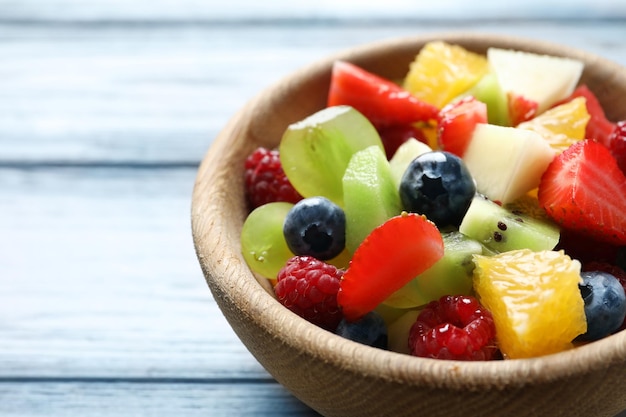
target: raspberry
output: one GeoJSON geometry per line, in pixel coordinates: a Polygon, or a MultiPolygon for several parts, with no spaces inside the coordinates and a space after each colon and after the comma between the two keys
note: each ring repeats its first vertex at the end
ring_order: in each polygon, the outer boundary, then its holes
{"type": "Polygon", "coordinates": [[[474,297],[458,295],[459,296],[444,296],[430,303],[424,308],[411,328],[409,338],[409,346],[411,354],[415,356],[442,359],[474,361],[494,359],[498,351],[495,344],[495,327],[491,313],[484,309],[474,297]]]}
{"type": "Polygon", "coordinates": [[[614,129],[608,138],[610,151],[613,156],[616,160],[622,172],[626,173],[626,120],[617,123],[614,129]]]}
{"type": "Polygon", "coordinates": [[[278,274],[275,293],[280,303],[292,311],[310,322],[330,331],[334,332],[343,316],[337,302],[337,294],[344,271],[310,256],[294,256],[286,264],[278,274]]]}
{"type": "Polygon", "coordinates": [[[302,196],[297,192],[289,181],[284,172],[279,157],[279,152],[275,150],[259,147],[246,158],[245,165],[245,186],[249,201],[253,208],[272,202],[286,202],[295,203],[302,199],[302,196]]]}

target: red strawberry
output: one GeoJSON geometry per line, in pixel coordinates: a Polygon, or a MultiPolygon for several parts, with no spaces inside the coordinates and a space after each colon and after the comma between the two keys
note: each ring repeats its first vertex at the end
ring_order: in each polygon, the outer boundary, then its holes
{"type": "Polygon", "coordinates": [[[444,252],[443,239],[437,227],[423,216],[413,213],[405,213],[390,219],[375,229],[371,233],[357,249],[342,279],[337,297],[338,304],[342,307],[344,316],[349,321],[355,321],[375,308],[390,295],[399,289],[425,270],[429,268],[442,257],[444,252]]]}
{"type": "Polygon", "coordinates": [[[617,123],[612,133],[608,136],[609,148],[611,153],[617,161],[618,165],[622,171],[626,174],[626,120],[617,123]]]}
{"type": "Polygon", "coordinates": [[[450,104],[444,107],[439,113],[437,121],[438,125],[438,143],[442,150],[447,151],[456,155],[462,157],[471,139],[475,126],[480,123],[487,123],[487,105],[471,96],[468,96],[458,101],[450,104]]]}
{"type": "Polygon", "coordinates": [[[593,140],[584,140],[574,144],[554,159],[542,176],[538,191],[539,202],[549,216],[563,227],[605,242],[621,245],[626,245],[626,176],[622,173],[608,148],[593,140]]]}
{"type": "Polygon", "coordinates": [[[422,142],[427,143],[426,137],[421,129],[411,124],[405,125],[397,125],[381,127],[378,130],[382,140],[387,158],[391,159],[397,150],[403,143],[412,138],[413,138],[422,142]]]}
{"type": "Polygon", "coordinates": [[[327,106],[348,105],[353,107],[364,115],[377,127],[383,126],[407,124],[435,119],[438,111],[436,107],[420,100],[407,91],[391,81],[369,72],[353,64],[343,61],[336,61],[333,66],[327,106]]]}
{"type": "Polygon", "coordinates": [[[555,106],[570,101],[574,98],[579,97],[584,97],[586,100],[586,104],[587,110],[590,115],[590,119],[586,127],[585,137],[599,142],[609,147],[609,136],[615,127],[615,124],[609,121],[606,117],[603,109],[594,93],[585,85],[581,85],[575,89],[573,93],[567,98],[553,105],[555,106]]]}
{"type": "Polygon", "coordinates": [[[535,117],[537,113],[538,105],[536,101],[528,99],[526,97],[509,92],[507,96],[510,121],[512,126],[516,126],[520,123],[527,121],[535,117]]]}

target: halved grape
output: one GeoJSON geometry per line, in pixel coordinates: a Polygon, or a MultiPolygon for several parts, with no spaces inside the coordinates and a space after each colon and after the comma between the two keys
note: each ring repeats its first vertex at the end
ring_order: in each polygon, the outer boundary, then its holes
{"type": "Polygon", "coordinates": [[[388,348],[392,351],[402,353],[409,354],[409,346],[408,341],[411,328],[416,321],[420,311],[421,310],[416,309],[412,310],[397,310],[405,312],[402,315],[394,321],[388,326],[388,348]]]}
{"type": "Polygon", "coordinates": [[[287,214],[294,204],[283,202],[275,202],[263,205],[252,211],[245,220],[241,234],[242,253],[249,267],[254,272],[269,279],[276,279],[277,275],[280,270],[293,255],[288,247],[283,234],[283,224],[287,214]]]}
{"type": "Polygon", "coordinates": [[[367,118],[350,106],[332,106],[324,109],[288,127],[282,138],[279,150],[281,163],[286,176],[298,192],[305,197],[322,196],[343,207],[343,196],[342,179],[346,168],[353,154],[370,146],[378,146],[384,153],[384,147],[377,131],[367,118]]]}

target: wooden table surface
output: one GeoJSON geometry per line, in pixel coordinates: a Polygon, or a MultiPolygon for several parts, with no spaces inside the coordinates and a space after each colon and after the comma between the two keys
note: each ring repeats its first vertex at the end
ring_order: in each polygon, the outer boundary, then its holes
{"type": "Polygon", "coordinates": [[[622,1],[602,0],[593,7],[574,0],[566,11],[549,8],[550,2],[531,2],[530,8],[494,9],[443,11],[455,2],[443,2],[440,11],[392,0],[377,6],[322,1],[291,5],[285,0],[268,5],[241,0],[221,7],[213,1],[0,0],[0,416],[316,416],[271,378],[237,339],[212,299],[195,257],[190,233],[190,198],[198,163],[225,122],[254,94],[302,65],[349,46],[392,37],[456,30],[500,33],[542,39],[589,50],[626,66],[626,9],[622,1]]]}

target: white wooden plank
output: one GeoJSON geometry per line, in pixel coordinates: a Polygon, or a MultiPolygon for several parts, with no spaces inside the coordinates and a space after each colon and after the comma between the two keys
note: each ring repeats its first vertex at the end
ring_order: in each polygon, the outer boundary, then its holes
{"type": "Polygon", "coordinates": [[[0,376],[143,377],[270,378],[235,336],[212,299],[195,257],[190,232],[189,205],[195,170],[60,169],[39,171],[0,170],[0,376]]]}
{"type": "MultiPolygon", "coordinates": [[[[34,381],[21,383],[7,382],[0,382],[0,414],[4,417],[46,417],[53,416],[76,417],[137,417],[141,416],[160,417],[182,416],[189,417],[250,417],[269,416],[314,417],[319,415],[288,394],[278,384],[244,384],[240,385],[189,383],[135,383],[122,381],[94,383],[76,382],[40,382],[34,381]]],[[[614,417],[626,417],[625,410],[614,417]]]]}
{"type": "Polygon", "coordinates": [[[390,18],[404,17],[408,18],[467,19],[526,17],[544,18],[549,17],[592,17],[617,16],[626,12],[626,5],[621,0],[596,0],[592,2],[584,0],[570,0],[566,2],[558,0],[532,0],[504,3],[497,0],[484,0],[470,4],[461,0],[446,0],[426,3],[407,0],[390,0],[383,2],[365,2],[357,0],[304,0],[296,2],[285,0],[275,0],[268,2],[257,2],[249,0],[232,0],[227,2],[188,0],[160,0],[156,1],[140,0],[92,0],[87,2],[79,0],[1,0],[0,5],[1,17],[16,19],[78,19],[82,20],[99,19],[186,19],[265,19],[278,17],[311,19],[338,18],[350,19],[378,17],[390,18]]]}
{"type": "Polygon", "coordinates": [[[302,27],[185,25],[172,27],[96,26],[63,26],[59,27],[0,25],[0,130],[0,162],[10,160],[41,161],[84,161],[97,160],[198,162],[212,139],[228,120],[248,99],[286,74],[307,63],[347,47],[381,39],[436,31],[461,30],[501,33],[543,39],[589,50],[626,65],[626,28],[622,22],[608,22],[602,25],[579,23],[527,22],[521,23],[455,24],[347,26],[306,25],[302,27]]]}
{"type": "Polygon", "coordinates": [[[176,382],[150,383],[131,383],[122,381],[104,382],[31,382],[17,383],[0,381],[0,414],[4,417],[43,417],[53,416],[76,417],[123,417],[127,416],[138,417],[143,416],[160,417],[182,416],[189,417],[248,417],[271,416],[312,417],[319,416],[286,392],[282,387],[275,383],[243,384],[213,384],[176,382]]]}

